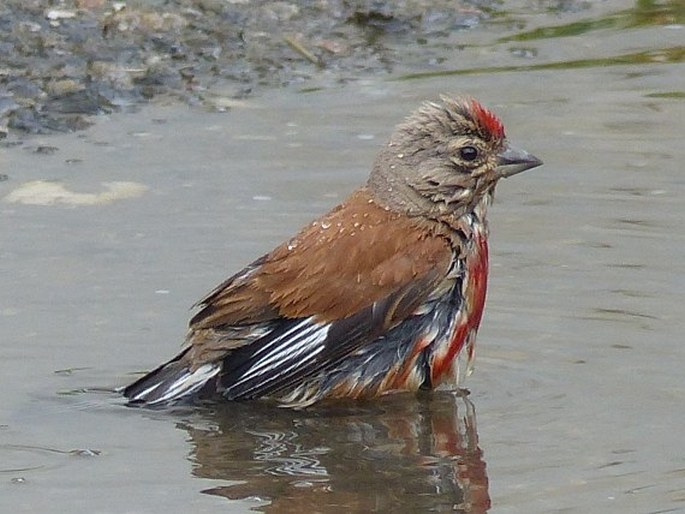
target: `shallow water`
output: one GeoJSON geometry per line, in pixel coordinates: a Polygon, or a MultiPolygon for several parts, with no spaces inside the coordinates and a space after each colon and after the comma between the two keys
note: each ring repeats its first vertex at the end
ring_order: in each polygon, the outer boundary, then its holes
{"type": "MultiPolygon", "coordinates": [[[[484,511],[491,502],[493,512],[685,512],[685,399],[682,292],[685,288],[683,175],[685,115],[683,98],[682,25],[656,23],[591,26],[584,32],[528,38],[538,56],[524,63],[494,29],[467,34],[477,45],[464,49],[454,67],[460,72],[361,82],[336,90],[275,92],[219,115],[160,105],[100,120],[89,132],[35,139],[1,151],[1,171],[10,177],[0,183],[0,312],[3,346],[0,416],[0,511],[13,512],[361,512],[484,511]],[[501,184],[491,212],[492,273],[475,374],[467,380],[468,400],[445,393],[419,398],[400,396],[382,402],[294,412],[248,404],[169,412],[128,409],[103,389],[121,385],[175,352],[183,337],[190,304],[221,280],[337,202],[366,177],[374,154],[394,125],[423,100],[442,92],[464,92],[476,96],[502,116],[511,140],[543,159],[546,165],[501,184]],[[559,66],[582,58],[595,64],[559,66]]],[[[618,2],[603,5],[609,19],[630,19],[618,2]]],[[[555,22],[551,16],[528,21],[530,29],[555,22]]]]}

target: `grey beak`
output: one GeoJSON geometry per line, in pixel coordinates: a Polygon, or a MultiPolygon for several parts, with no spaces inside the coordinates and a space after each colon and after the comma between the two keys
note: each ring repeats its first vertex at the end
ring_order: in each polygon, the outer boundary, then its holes
{"type": "Polygon", "coordinates": [[[541,160],[525,151],[511,146],[508,144],[498,156],[498,164],[496,170],[497,175],[501,178],[506,178],[535,167],[539,166],[543,164],[541,160]]]}

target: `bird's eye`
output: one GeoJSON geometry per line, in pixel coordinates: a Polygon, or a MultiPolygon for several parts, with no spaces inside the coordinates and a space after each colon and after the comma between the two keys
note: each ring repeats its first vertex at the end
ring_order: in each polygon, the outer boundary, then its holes
{"type": "Polygon", "coordinates": [[[475,160],[478,156],[478,151],[475,147],[471,146],[466,146],[460,149],[460,155],[463,160],[467,161],[471,161],[475,160]]]}

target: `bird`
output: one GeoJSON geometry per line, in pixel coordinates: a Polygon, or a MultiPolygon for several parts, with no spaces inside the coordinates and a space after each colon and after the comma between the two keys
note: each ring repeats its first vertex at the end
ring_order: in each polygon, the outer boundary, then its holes
{"type": "Polygon", "coordinates": [[[160,407],[207,398],[232,401],[267,400],[284,407],[303,408],[327,399],[369,400],[393,393],[457,387],[472,370],[477,335],[485,305],[489,262],[487,213],[498,181],[543,164],[536,156],[509,144],[501,119],[471,96],[443,96],[423,104],[396,127],[376,157],[368,181],[330,211],[303,227],[298,233],[220,284],[193,307],[198,309],[190,321],[184,345],[176,356],[122,389],[128,406],[160,407]]]}

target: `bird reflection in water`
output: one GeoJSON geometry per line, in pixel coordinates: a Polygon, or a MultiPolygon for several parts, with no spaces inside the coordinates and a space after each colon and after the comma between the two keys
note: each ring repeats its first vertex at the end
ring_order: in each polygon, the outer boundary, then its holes
{"type": "Polygon", "coordinates": [[[253,509],[267,513],[344,512],[450,512],[477,513],[486,512],[490,506],[486,466],[478,443],[474,405],[465,395],[445,392],[414,396],[400,394],[386,397],[371,404],[343,403],[325,404],[302,411],[278,409],[270,405],[250,403],[229,403],[196,411],[178,425],[189,433],[192,448],[190,458],[194,463],[193,475],[201,478],[237,482],[237,485],[220,485],[202,492],[235,500],[242,499],[262,500],[253,509]]]}

